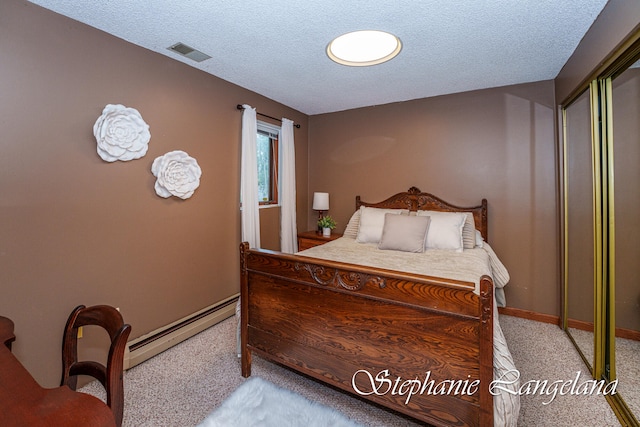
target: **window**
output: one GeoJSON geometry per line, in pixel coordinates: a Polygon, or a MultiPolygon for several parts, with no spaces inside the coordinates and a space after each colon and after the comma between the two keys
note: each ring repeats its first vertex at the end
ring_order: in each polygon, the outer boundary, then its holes
{"type": "Polygon", "coordinates": [[[260,206],[278,204],[278,146],[279,128],[261,122],[257,122],[257,155],[258,177],[258,198],[260,206]]]}

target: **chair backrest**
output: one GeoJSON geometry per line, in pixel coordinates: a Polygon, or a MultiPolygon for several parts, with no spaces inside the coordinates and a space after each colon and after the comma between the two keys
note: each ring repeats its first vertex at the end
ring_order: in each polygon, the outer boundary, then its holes
{"type": "Polygon", "coordinates": [[[118,426],[122,424],[124,404],[123,369],[124,353],[128,337],[131,331],[131,325],[125,324],[120,312],[113,307],[105,305],[99,305],[88,307],[81,305],[73,310],[68,319],[65,328],[63,338],[62,359],[63,367],[61,385],[67,385],[74,391],[77,386],[77,375],[88,375],[98,379],[105,388],[107,396],[107,404],[113,412],[118,426]],[[98,362],[92,361],[78,361],[78,328],[89,325],[100,326],[106,330],[111,340],[106,366],[98,362]]]}

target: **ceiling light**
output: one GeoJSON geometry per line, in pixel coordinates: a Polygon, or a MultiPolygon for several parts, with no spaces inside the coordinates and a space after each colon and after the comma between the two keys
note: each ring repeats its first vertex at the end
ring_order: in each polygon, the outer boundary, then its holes
{"type": "Polygon", "coordinates": [[[348,33],[340,36],[333,40],[327,47],[327,55],[334,61],[340,64],[351,66],[367,66],[379,64],[387,61],[398,55],[402,48],[401,40],[394,35],[383,31],[363,30],[348,33]]]}

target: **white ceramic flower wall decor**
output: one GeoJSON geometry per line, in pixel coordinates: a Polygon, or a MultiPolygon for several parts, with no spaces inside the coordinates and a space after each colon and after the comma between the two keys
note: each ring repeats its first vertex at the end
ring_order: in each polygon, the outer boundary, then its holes
{"type": "Polygon", "coordinates": [[[118,160],[123,161],[129,161],[143,157],[147,152],[150,136],[149,127],[142,118],[138,110],[120,105],[108,104],[103,110],[102,114],[97,120],[94,125],[93,130],[97,143],[97,151],[99,155],[104,161],[113,162],[118,160]]]}
{"type": "Polygon", "coordinates": [[[156,158],[153,163],[151,168],[152,172],[157,178],[155,185],[155,191],[161,197],[167,198],[173,195],[182,199],[186,199],[191,197],[200,184],[201,170],[196,160],[183,151],[177,150],[169,152],[162,156],[156,158]]]}

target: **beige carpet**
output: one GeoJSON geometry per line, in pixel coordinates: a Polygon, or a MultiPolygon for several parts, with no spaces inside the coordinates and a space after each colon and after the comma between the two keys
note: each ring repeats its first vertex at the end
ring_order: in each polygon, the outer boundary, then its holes
{"type": "MultiPolygon", "coordinates": [[[[245,380],[240,374],[240,364],[235,352],[235,318],[230,318],[125,373],[125,401],[124,426],[131,427],[147,426],[180,427],[197,425],[245,380]]],[[[577,371],[581,371],[585,379],[588,375],[582,361],[563,331],[556,326],[502,315],[500,321],[515,362],[521,373],[521,381],[534,380],[569,380],[575,378],[577,371]]],[[[253,374],[312,400],[337,409],[355,422],[369,426],[417,426],[417,423],[317,383],[264,360],[254,356],[253,374]]],[[[557,396],[552,403],[544,405],[550,396],[524,395],[521,399],[519,426],[595,426],[620,426],[604,397],[575,395],[557,396]]],[[[91,383],[82,390],[103,397],[99,384],[91,383]]]]}

